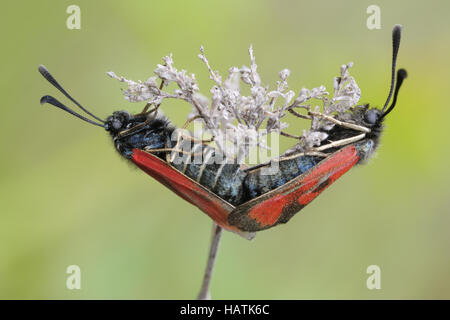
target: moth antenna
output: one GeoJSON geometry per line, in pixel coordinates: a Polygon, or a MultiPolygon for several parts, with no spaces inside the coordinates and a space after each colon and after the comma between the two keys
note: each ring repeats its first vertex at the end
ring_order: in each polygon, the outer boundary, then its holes
{"type": "Polygon", "coordinates": [[[382,110],[383,114],[387,107],[393,94],[395,83],[396,65],[400,42],[401,38],[401,34],[402,26],[398,24],[394,26],[392,33],[393,53],[392,62],[391,83],[389,94],[385,103],[382,110]]]}
{"type": "Polygon", "coordinates": [[[38,69],[39,71],[46,80],[50,83],[62,93],[69,99],[73,102],[82,110],[86,113],[102,123],[104,123],[104,121],[87,110],[79,103],[66,92],[62,87],[50,73],[46,67],[42,65],[40,65],[38,69]]]}
{"type": "Polygon", "coordinates": [[[383,118],[384,117],[392,111],[396,104],[398,93],[400,88],[402,84],[404,79],[407,78],[407,73],[405,69],[399,69],[397,72],[397,81],[394,94],[392,103],[390,107],[383,113],[381,117],[383,118]]]}
{"type": "Polygon", "coordinates": [[[53,97],[48,95],[41,97],[40,102],[42,104],[47,103],[59,108],[83,120],[94,125],[101,126],[99,127],[104,127],[104,125],[91,120],[77,113],[63,104],[53,97]]]}

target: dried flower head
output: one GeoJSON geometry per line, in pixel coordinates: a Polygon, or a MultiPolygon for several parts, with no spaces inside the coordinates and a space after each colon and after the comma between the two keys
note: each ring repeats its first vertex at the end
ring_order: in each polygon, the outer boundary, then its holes
{"type": "Polygon", "coordinates": [[[308,114],[301,117],[311,120],[311,128],[303,132],[299,141],[293,149],[305,152],[318,145],[328,137],[325,132],[335,125],[320,115],[341,117],[360,100],[361,92],[354,79],[349,74],[350,63],[341,67],[340,76],[335,78],[333,84],[333,94],[332,98],[323,85],[312,89],[302,88],[297,96],[294,91],[290,90],[287,81],[291,71],[285,68],[279,72],[279,80],[273,90],[262,84],[252,46],[249,47],[250,66],[230,67],[224,81],[218,71],[213,71],[202,46],[198,57],[205,65],[214,84],[210,90],[210,99],[201,94],[194,74],[189,74],[184,70],[175,69],[172,54],[163,58],[164,64],[158,65],[154,71],[155,75],[144,82],[137,82],[120,77],[113,72],[106,73],[111,77],[127,84],[128,88],[123,91],[126,100],[133,102],[145,102],[158,106],[166,99],[177,99],[187,101],[193,108],[187,119],[195,119],[203,124],[203,131],[213,136],[216,143],[226,156],[242,160],[246,158],[253,147],[268,148],[264,141],[263,137],[273,132],[279,133],[289,125],[280,120],[290,112],[298,113],[293,109],[306,110],[308,114]],[[249,86],[250,95],[243,95],[241,91],[241,85],[249,86]],[[174,82],[178,87],[172,92],[163,89],[174,82]],[[314,102],[320,102],[321,106],[310,106],[314,102]]]}

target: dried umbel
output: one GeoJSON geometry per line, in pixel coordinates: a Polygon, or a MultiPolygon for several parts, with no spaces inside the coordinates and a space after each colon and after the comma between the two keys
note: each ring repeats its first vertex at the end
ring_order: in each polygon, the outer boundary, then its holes
{"type": "Polygon", "coordinates": [[[203,47],[201,47],[199,57],[207,67],[213,84],[210,90],[209,98],[201,94],[194,74],[188,74],[186,70],[177,70],[171,54],[163,58],[164,63],[157,66],[153,75],[146,82],[129,80],[118,76],[113,72],[108,72],[109,76],[127,84],[127,88],[123,92],[125,99],[131,102],[147,102],[147,106],[160,106],[166,98],[182,100],[192,105],[193,110],[188,117],[188,121],[194,120],[202,123],[202,132],[195,132],[196,136],[201,136],[205,133],[210,135],[220,150],[228,157],[240,162],[247,158],[251,149],[255,147],[268,149],[264,137],[271,133],[284,134],[283,130],[289,125],[282,120],[290,113],[311,121],[310,128],[298,136],[298,141],[287,154],[294,152],[313,152],[313,148],[319,145],[329,137],[327,133],[336,123],[328,121],[330,117],[344,120],[349,109],[357,104],[361,96],[361,91],[353,77],[349,76],[349,69],[353,64],[349,63],[341,67],[340,76],[333,78],[333,96],[329,94],[324,86],[311,89],[302,88],[297,94],[289,88],[288,81],[290,70],[284,69],[279,72],[279,79],[272,90],[261,81],[252,47],[249,48],[250,66],[230,67],[224,80],[218,71],[213,70],[205,54],[203,47]],[[250,95],[243,95],[241,86],[249,86],[250,95]],[[171,92],[166,89],[170,83],[175,83],[177,88],[171,92]]]}

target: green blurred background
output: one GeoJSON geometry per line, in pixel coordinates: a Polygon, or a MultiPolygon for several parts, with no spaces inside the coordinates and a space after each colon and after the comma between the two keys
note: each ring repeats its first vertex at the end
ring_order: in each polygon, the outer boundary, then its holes
{"type": "MultiPolygon", "coordinates": [[[[253,44],[260,73],[265,83],[273,85],[281,68],[291,68],[290,86],[298,92],[302,86],[309,88],[323,84],[330,88],[341,64],[354,61],[352,72],[362,90],[362,100],[378,106],[384,102],[388,90],[391,53],[391,28],[396,22],[405,26],[398,64],[409,72],[396,109],[389,117],[379,152],[369,164],[353,169],[287,224],[259,233],[252,243],[228,232],[224,235],[212,283],[212,298],[337,299],[450,298],[450,221],[448,123],[450,108],[447,103],[450,44],[449,2],[443,1],[137,1],[13,1],[2,3],[1,87],[2,91],[0,181],[0,298],[77,299],[84,298],[165,299],[196,298],[205,266],[212,222],[202,213],[120,158],[105,132],[55,109],[39,106],[42,94],[52,94],[66,102],[37,72],[38,64],[45,64],[71,93],[94,113],[103,117],[118,109],[139,111],[144,104],[131,104],[123,99],[118,82],[107,77],[105,73],[110,70],[133,79],[147,79],[163,56],[172,52],[177,66],[196,74],[202,91],[208,93],[211,84],[204,66],[197,57],[199,45],[203,45],[214,68],[225,74],[229,66],[248,64],[248,46],[253,44]],[[73,264],[81,266],[82,290],[66,290],[66,267],[73,264]],[[368,30],[366,7],[375,3],[381,7],[381,30],[368,30]],[[68,30],[66,7],[76,3],[81,9],[81,30],[68,30]],[[381,290],[368,290],[366,268],[373,264],[381,267],[381,290]]],[[[191,109],[183,103],[163,106],[164,111],[180,126],[191,109]]]]}

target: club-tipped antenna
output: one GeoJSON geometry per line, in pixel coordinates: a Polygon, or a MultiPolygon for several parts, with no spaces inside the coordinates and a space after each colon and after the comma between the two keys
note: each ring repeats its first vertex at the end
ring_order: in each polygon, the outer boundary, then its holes
{"type": "Polygon", "coordinates": [[[59,108],[83,120],[94,125],[101,126],[99,127],[104,127],[104,125],[91,120],[77,113],[63,104],[53,97],[48,95],[41,97],[40,103],[42,104],[47,103],[59,108]]]}
{"type": "MultiPolygon", "coordinates": [[[[73,102],[82,110],[86,113],[102,123],[104,123],[104,121],[87,110],[79,103],[66,92],[62,87],[50,73],[46,67],[42,65],[40,65],[38,69],[39,71],[46,80],[50,83],[62,93],[69,99],[73,102]]],[[[72,110],[70,109],[69,109],[66,107],[68,110],[72,110]]],[[[71,113],[75,114],[73,112],[73,111],[71,113]]]]}
{"type": "Polygon", "coordinates": [[[407,73],[405,69],[399,69],[397,72],[397,77],[395,90],[392,103],[388,109],[383,113],[381,117],[383,118],[392,111],[396,104],[399,90],[402,84],[404,79],[407,78],[407,73]]]}
{"type": "Polygon", "coordinates": [[[396,67],[397,57],[401,38],[401,34],[402,26],[398,24],[394,26],[392,33],[393,53],[392,59],[392,63],[391,84],[389,94],[385,103],[382,110],[383,114],[386,109],[392,97],[394,90],[395,83],[396,67]]]}

